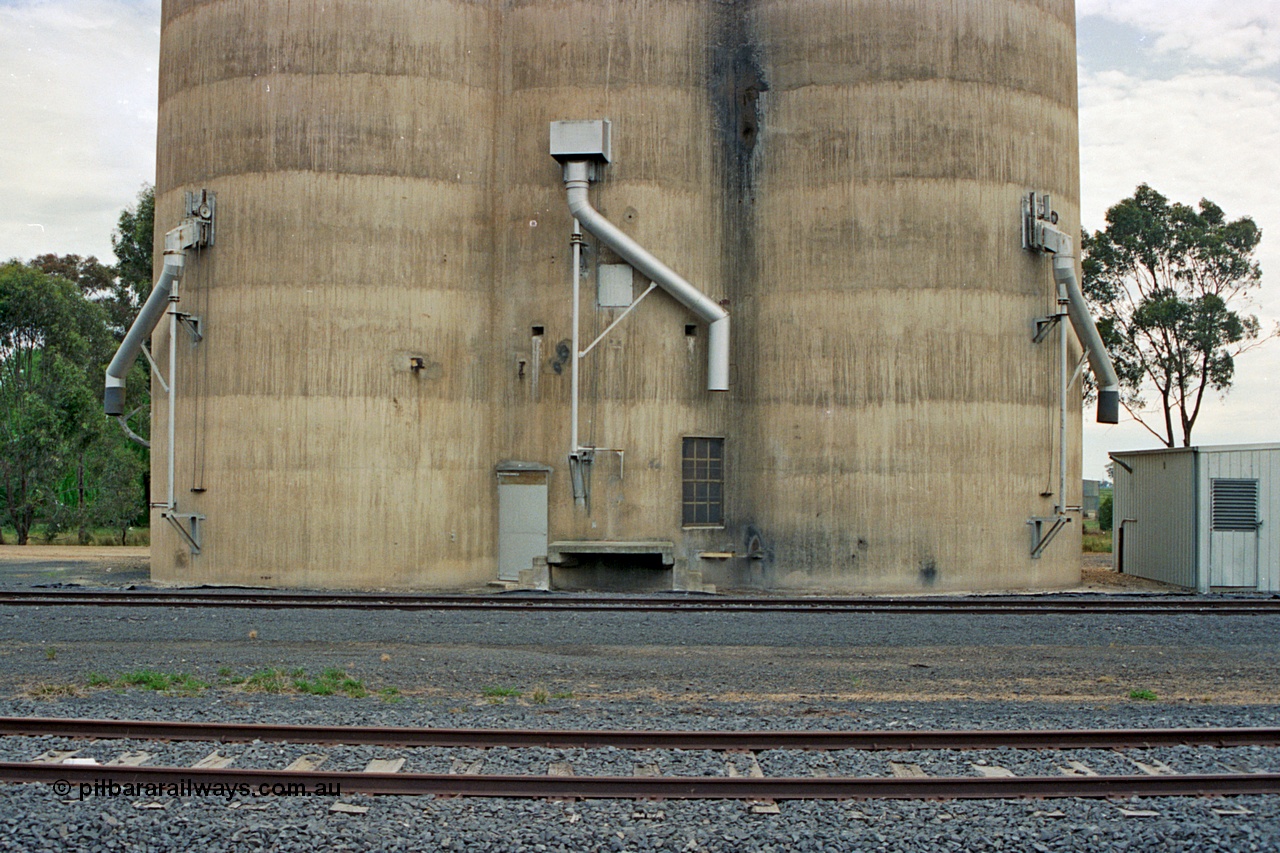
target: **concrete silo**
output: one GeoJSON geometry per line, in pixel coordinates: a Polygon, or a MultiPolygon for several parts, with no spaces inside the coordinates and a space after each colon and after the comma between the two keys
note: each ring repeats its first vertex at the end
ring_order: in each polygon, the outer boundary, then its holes
{"type": "MultiPolygon", "coordinates": [[[[1063,585],[1079,579],[1078,523],[1038,559],[1030,558],[1028,518],[1053,516],[1058,491],[1057,352],[1051,340],[1032,343],[1032,318],[1055,312],[1050,262],[1021,249],[1017,213],[1028,187],[1051,193],[1067,234],[1078,233],[1078,159],[1074,14],[1072,2],[812,0],[764,0],[750,5],[750,27],[768,89],[760,96],[761,128],[751,164],[755,272],[750,309],[751,344],[739,352],[740,397],[752,455],[740,460],[744,518],[760,530],[761,576],[768,585],[893,589],[1063,585]]],[[[1079,393],[1070,406],[1070,460],[1079,460],[1079,393]]],[[[1079,490],[1079,471],[1074,462],[1065,480],[1079,490]]]]}
{"type": "MultiPolygon", "coordinates": [[[[1030,189],[1051,194],[1060,232],[1078,231],[1074,15],[1071,1],[863,2],[856,0],[496,0],[348,3],[165,0],[163,20],[157,230],[181,218],[185,192],[217,193],[217,243],[188,262],[180,310],[200,316],[203,341],[177,340],[175,453],[178,509],[203,516],[198,555],[172,526],[153,522],[153,571],[162,579],[342,587],[453,587],[525,575],[554,585],[894,589],[1065,585],[1078,578],[1078,523],[1032,557],[1032,532],[1078,503],[1080,422],[1078,392],[1071,390],[1062,431],[1058,332],[1033,341],[1038,319],[1059,315],[1051,260],[1021,248],[1021,206],[1030,189]],[[563,165],[548,154],[551,123],[606,118],[609,138],[581,199],[698,292],[702,313],[651,283],[633,257],[589,228],[574,242],[563,165]],[[708,316],[732,317],[727,391],[711,390],[708,316]],[[574,272],[580,287],[577,349],[572,345],[574,272]]],[[[166,394],[156,393],[155,424],[167,420],[166,394]]],[[[162,434],[152,454],[158,471],[168,453],[162,434]]],[[[163,323],[154,349],[168,349],[163,323]]]]}
{"type": "MultiPolygon", "coordinates": [[[[153,570],[158,579],[316,586],[406,586],[480,582],[491,573],[488,351],[492,270],[490,216],[495,60],[492,4],[456,0],[300,3],[281,0],[167,0],[163,5],[156,221],[158,233],[178,219],[183,192],[197,186],[217,193],[216,244],[186,266],[181,310],[201,316],[203,341],[178,341],[176,457],[178,509],[204,515],[199,555],[169,525],[153,520],[153,570]]],[[[152,450],[158,474],[167,450],[162,435],[152,450]]],[[[155,424],[166,419],[165,394],[156,393],[155,424]]],[[[167,351],[163,324],[154,350],[167,351]]]]}

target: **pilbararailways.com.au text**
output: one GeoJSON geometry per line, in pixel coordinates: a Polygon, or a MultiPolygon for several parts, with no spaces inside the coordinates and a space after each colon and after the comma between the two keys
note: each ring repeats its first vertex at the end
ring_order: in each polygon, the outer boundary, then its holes
{"type": "Polygon", "coordinates": [[[335,781],[310,784],[302,782],[284,782],[255,784],[247,782],[207,782],[184,778],[174,782],[143,782],[121,783],[106,779],[97,779],[91,782],[70,783],[62,779],[52,783],[55,793],[62,797],[78,792],[80,800],[95,797],[159,797],[216,796],[230,800],[240,797],[271,796],[341,796],[341,783],[335,781]]]}

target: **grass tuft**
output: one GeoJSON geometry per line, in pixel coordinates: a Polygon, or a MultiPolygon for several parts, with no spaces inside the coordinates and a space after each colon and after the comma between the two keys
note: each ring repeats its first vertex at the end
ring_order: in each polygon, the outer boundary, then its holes
{"type": "Polygon", "coordinates": [[[1129,697],[1131,700],[1144,701],[1154,701],[1158,699],[1157,694],[1153,691],[1146,689],[1130,690],[1129,697]]]}
{"type": "Polygon", "coordinates": [[[305,670],[299,668],[293,671],[292,687],[299,693],[325,696],[342,693],[352,698],[364,698],[370,694],[361,682],[338,668],[326,668],[317,678],[311,679],[306,676],[305,670]]]}
{"type": "Polygon", "coordinates": [[[91,673],[86,678],[86,684],[91,687],[100,688],[113,688],[119,692],[124,692],[129,686],[179,696],[196,696],[204,692],[210,685],[187,673],[167,673],[145,669],[119,675],[114,679],[99,673],[91,673]]]}
{"type": "Polygon", "coordinates": [[[263,669],[250,674],[243,683],[243,689],[248,692],[275,694],[283,692],[286,685],[284,674],[278,669],[263,669]]]}
{"type": "Polygon", "coordinates": [[[24,688],[23,694],[29,698],[44,701],[52,701],[63,698],[81,697],[85,695],[83,690],[77,685],[69,683],[61,683],[44,682],[24,688]]]}

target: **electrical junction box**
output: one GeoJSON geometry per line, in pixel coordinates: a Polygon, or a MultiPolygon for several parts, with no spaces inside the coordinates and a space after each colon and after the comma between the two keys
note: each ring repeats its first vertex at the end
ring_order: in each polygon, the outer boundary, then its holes
{"type": "Polygon", "coordinates": [[[609,163],[611,159],[610,120],[569,120],[552,122],[550,126],[550,155],[561,163],[573,161],[589,161],[609,163]]]}
{"type": "Polygon", "coordinates": [[[597,303],[599,307],[611,308],[628,307],[633,303],[633,268],[627,264],[600,264],[597,271],[597,303]]]}

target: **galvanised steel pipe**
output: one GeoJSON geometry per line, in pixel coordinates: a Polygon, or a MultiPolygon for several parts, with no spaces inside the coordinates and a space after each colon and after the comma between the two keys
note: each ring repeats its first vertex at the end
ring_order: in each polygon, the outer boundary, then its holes
{"type": "Polygon", "coordinates": [[[729,315],[722,307],[664,264],[592,207],[588,198],[591,164],[584,161],[569,161],[564,165],[564,179],[570,212],[587,232],[593,235],[633,267],[668,293],[697,316],[709,324],[708,343],[708,374],[707,387],[709,391],[727,391],[729,380],[729,315]]]}
{"type": "Polygon", "coordinates": [[[126,378],[144,344],[158,324],[166,309],[174,282],[181,277],[184,267],[185,255],[181,251],[165,254],[162,273],[106,370],[105,378],[104,405],[105,415],[116,416],[125,414],[125,392],[126,378]]]}
{"type": "Polygon", "coordinates": [[[1054,254],[1053,265],[1055,281],[1065,288],[1068,299],[1068,312],[1071,323],[1086,352],[1089,363],[1099,388],[1099,395],[1096,419],[1098,423],[1118,424],[1119,404],[1119,380],[1084,299],[1076,272],[1074,256],[1065,254],[1054,254]]]}

